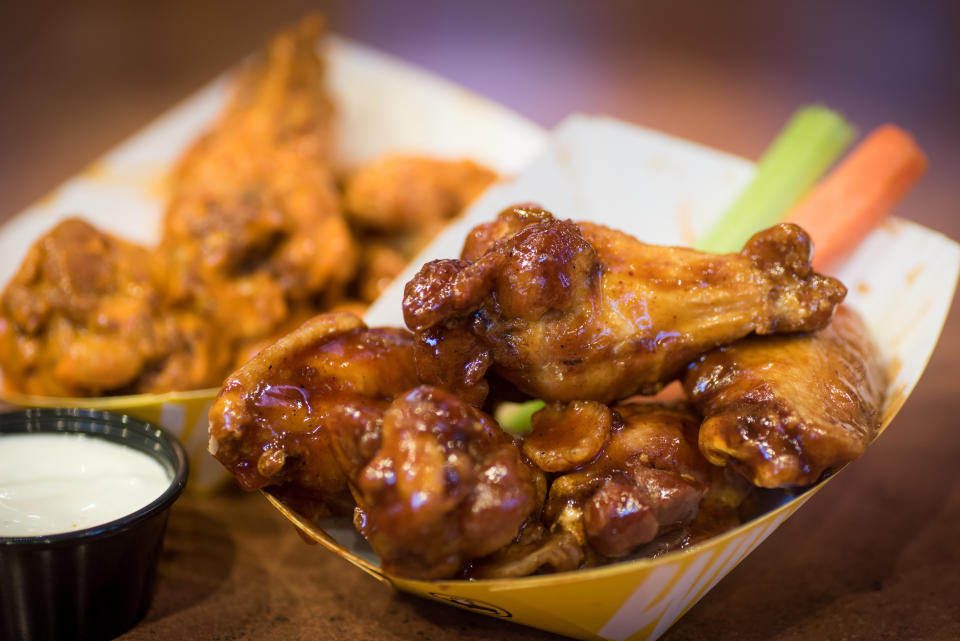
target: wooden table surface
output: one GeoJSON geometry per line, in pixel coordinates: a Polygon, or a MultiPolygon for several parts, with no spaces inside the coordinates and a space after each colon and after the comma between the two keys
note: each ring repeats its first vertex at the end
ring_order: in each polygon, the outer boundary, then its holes
{"type": "MultiPolygon", "coordinates": [[[[0,16],[0,220],[10,216],[193,91],[311,6],[325,9],[335,30],[420,64],[550,127],[570,111],[606,113],[754,159],[797,105],[817,101],[839,109],[863,131],[888,120],[912,130],[931,159],[931,171],[898,213],[960,239],[960,2],[784,3],[484,2],[468,8],[457,3],[326,3],[242,0],[220,4],[173,0],[153,2],[90,1],[67,6],[54,2],[2,7],[0,16]]],[[[955,300],[936,351],[918,387],[884,436],[718,585],[665,635],[664,639],[960,639],[960,316],[955,300]]],[[[124,639],[546,639],[552,635],[398,594],[316,547],[303,544],[292,528],[259,496],[230,492],[216,497],[183,497],[173,509],[152,610],[124,639]]]]}

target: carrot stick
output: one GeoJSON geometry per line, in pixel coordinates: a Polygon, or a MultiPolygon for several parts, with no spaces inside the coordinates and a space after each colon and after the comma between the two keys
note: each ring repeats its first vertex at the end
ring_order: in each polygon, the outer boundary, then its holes
{"type": "Polygon", "coordinates": [[[764,152],[757,164],[754,178],[732,204],[696,242],[696,249],[716,253],[738,252],[753,234],[779,221],[811,188],[840,155],[849,147],[854,135],[853,129],[841,114],[820,105],[812,105],[798,109],[764,152]]]}
{"type": "Polygon", "coordinates": [[[798,224],[810,234],[815,246],[814,267],[819,269],[845,256],[856,247],[873,228],[880,224],[895,204],[900,201],[925,172],[928,160],[910,135],[895,125],[887,124],[875,129],[856,146],[841,163],[820,182],[787,214],[785,221],[798,224]]]}

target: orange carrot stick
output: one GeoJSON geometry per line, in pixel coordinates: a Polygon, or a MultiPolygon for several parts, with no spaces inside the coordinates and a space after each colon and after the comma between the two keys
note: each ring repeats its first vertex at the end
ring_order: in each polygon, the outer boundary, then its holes
{"type": "Polygon", "coordinates": [[[815,246],[814,266],[819,269],[843,257],[853,250],[873,228],[879,225],[895,204],[900,201],[925,172],[928,160],[910,135],[895,125],[887,124],[875,129],[856,146],[841,163],[820,182],[787,214],[785,221],[798,224],[810,234],[815,246]]]}

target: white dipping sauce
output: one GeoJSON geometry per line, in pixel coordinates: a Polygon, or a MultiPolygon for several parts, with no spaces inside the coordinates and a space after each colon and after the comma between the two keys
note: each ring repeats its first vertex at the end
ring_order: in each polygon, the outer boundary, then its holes
{"type": "Polygon", "coordinates": [[[78,434],[25,433],[0,436],[0,536],[17,537],[57,534],[100,525],[132,513],[160,496],[170,485],[172,479],[159,461],[140,451],[105,439],[78,434]]]}

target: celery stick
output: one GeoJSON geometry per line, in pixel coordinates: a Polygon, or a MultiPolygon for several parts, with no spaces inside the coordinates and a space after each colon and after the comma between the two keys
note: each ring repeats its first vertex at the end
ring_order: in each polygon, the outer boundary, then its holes
{"type": "Polygon", "coordinates": [[[532,400],[521,403],[504,402],[497,407],[494,413],[496,419],[502,429],[507,432],[516,436],[523,436],[531,433],[531,416],[545,406],[545,402],[541,400],[532,400]]]}
{"type": "Polygon", "coordinates": [[[761,157],[753,180],[732,205],[696,243],[697,249],[718,253],[737,252],[753,234],[778,222],[852,142],[854,131],[841,115],[822,106],[808,106],[798,110],[761,157]]]}

